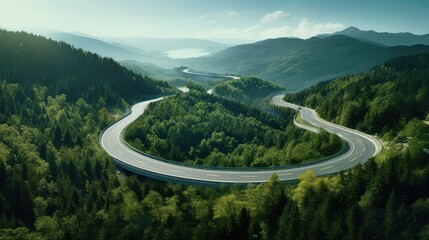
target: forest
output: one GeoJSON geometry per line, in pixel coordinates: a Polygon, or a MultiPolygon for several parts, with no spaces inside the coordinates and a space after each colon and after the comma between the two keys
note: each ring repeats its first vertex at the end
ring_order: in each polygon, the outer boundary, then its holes
{"type": "MultiPolygon", "coordinates": [[[[370,71],[323,84],[331,87],[336,104],[323,91],[322,84],[310,90],[286,97],[316,108],[321,116],[371,132],[378,132],[384,137],[386,146],[380,155],[364,164],[333,176],[317,177],[310,171],[302,174],[298,183],[281,183],[275,174],[266,183],[244,187],[226,186],[214,189],[161,182],[140,177],[117,168],[111,159],[98,145],[98,137],[104,127],[115,119],[133,100],[126,94],[114,91],[117,97],[106,100],[110,95],[103,91],[94,91],[91,95],[80,94],[87,91],[72,91],[66,89],[74,85],[66,81],[61,91],[51,87],[56,79],[55,68],[43,68],[43,61],[36,58],[26,58],[26,65],[4,64],[5,58],[14,63],[12,52],[2,48],[0,101],[0,239],[385,239],[429,239],[429,155],[423,151],[429,147],[429,126],[422,121],[429,113],[424,100],[428,91],[419,94],[419,89],[427,85],[427,55],[421,55],[396,59],[370,71]],[[361,99],[373,104],[386,104],[386,111],[392,106],[382,100],[394,93],[396,103],[406,106],[415,99],[422,107],[406,109],[386,120],[380,114],[370,115],[371,111],[365,111],[360,118],[337,118],[335,114],[348,117],[344,104],[352,104],[346,93],[355,83],[359,87],[354,99],[361,99]],[[13,77],[14,70],[6,67],[16,66],[28,68],[29,81],[13,77]],[[370,119],[381,124],[373,130],[367,125],[370,119]],[[365,91],[372,94],[375,98],[359,98],[365,91]],[[390,91],[382,92],[381,85],[391,86],[390,91]],[[35,76],[52,76],[51,80],[35,76]],[[374,90],[367,83],[371,79],[374,90]],[[310,100],[320,94],[316,102],[310,100]],[[334,86],[344,82],[340,89],[334,86]]],[[[249,109],[231,102],[231,106],[206,94],[201,104],[225,110],[225,118],[232,119],[241,113],[265,129],[272,125],[288,131],[283,122],[257,112],[244,114],[249,109]]],[[[15,48],[25,40],[37,42],[40,38],[32,35],[2,31],[0,42],[5,36],[14,37],[15,48]]],[[[147,97],[171,91],[156,81],[141,84],[154,84],[159,91],[135,93],[147,97]]],[[[182,98],[188,101],[199,101],[198,92],[171,97],[171,104],[182,98]]],[[[95,80],[94,85],[112,89],[114,84],[125,84],[112,77],[111,81],[95,80]]],[[[44,40],[56,48],[65,48],[81,56],[89,55],[66,45],[44,40]]],[[[76,83],[87,84],[86,78],[76,74],[76,83]]],[[[160,104],[152,108],[164,107],[160,104]]]]}
{"type": "Polygon", "coordinates": [[[213,166],[240,167],[258,167],[281,166],[309,161],[334,154],[342,149],[343,144],[338,136],[324,132],[317,134],[296,128],[293,123],[294,112],[290,110],[281,119],[247,106],[207,94],[204,90],[196,91],[191,87],[190,93],[173,96],[149,106],[149,110],[127,128],[125,138],[132,146],[144,152],[164,158],[186,163],[213,166]]]}
{"type": "Polygon", "coordinates": [[[293,95],[286,95],[285,100],[313,108],[325,119],[336,122],[343,125],[370,133],[383,135],[386,139],[392,139],[412,118],[424,119],[428,117],[429,111],[429,54],[424,54],[413,56],[395,58],[381,65],[363,73],[344,77],[332,81],[320,83],[315,86],[293,95]]]}
{"type": "Polygon", "coordinates": [[[154,95],[175,93],[176,91],[165,82],[142,76],[122,67],[111,58],[102,58],[95,54],[74,48],[68,44],[49,40],[43,37],[23,32],[11,32],[0,29],[0,80],[9,83],[14,83],[31,86],[35,84],[46,86],[48,95],[66,94],[69,101],[75,101],[82,97],[91,104],[97,102],[101,95],[108,105],[114,105],[120,102],[122,98],[128,101],[134,101],[154,95]]]}
{"type": "Polygon", "coordinates": [[[226,81],[219,84],[215,86],[213,90],[215,94],[220,96],[225,97],[238,102],[256,105],[261,99],[265,98],[271,94],[285,90],[284,88],[276,84],[254,77],[240,77],[240,79],[235,79],[226,81]]]}

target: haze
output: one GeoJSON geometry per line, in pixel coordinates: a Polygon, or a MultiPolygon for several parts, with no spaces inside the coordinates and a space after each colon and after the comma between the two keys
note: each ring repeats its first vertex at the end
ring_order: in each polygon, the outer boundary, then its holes
{"type": "Polygon", "coordinates": [[[236,0],[200,1],[194,0],[172,1],[147,0],[143,1],[133,0],[123,1],[107,0],[95,0],[91,1],[77,0],[56,1],[42,0],[38,1],[19,0],[15,1],[1,1],[0,6],[2,13],[0,17],[0,27],[11,30],[50,31],[80,32],[91,35],[105,37],[182,37],[199,38],[233,43],[238,42],[247,42],[269,38],[284,37],[292,37],[307,38],[322,33],[329,33],[344,29],[349,26],[356,26],[362,29],[393,32],[411,32],[417,34],[428,33],[427,23],[429,19],[427,12],[429,5],[427,1],[372,1],[368,0],[360,1],[345,1],[335,0],[319,1],[315,0],[309,1],[294,0],[286,1],[270,1],[250,0],[236,0]]]}

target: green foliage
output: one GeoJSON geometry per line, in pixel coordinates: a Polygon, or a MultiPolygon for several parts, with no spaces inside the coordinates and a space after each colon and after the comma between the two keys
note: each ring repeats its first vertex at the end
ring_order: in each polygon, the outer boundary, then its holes
{"type": "Polygon", "coordinates": [[[125,136],[127,141],[140,150],[168,159],[172,159],[182,162],[214,166],[227,166],[231,167],[284,165],[318,158],[332,154],[340,150],[342,145],[341,141],[337,136],[326,133],[316,134],[298,129],[291,124],[291,116],[285,120],[273,117],[252,108],[200,92],[192,91],[190,93],[168,98],[160,102],[155,103],[149,107],[145,114],[128,127],[125,136]]]}
{"type": "Polygon", "coordinates": [[[134,73],[122,67],[112,59],[102,58],[95,54],[75,49],[68,44],[55,42],[42,37],[20,32],[10,32],[0,29],[0,80],[12,83],[27,85],[39,84],[47,87],[46,94],[50,96],[65,94],[70,102],[82,98],[91,104],[97,102],[99,95],[103,97],[105,102],[109,104],[116,104],[123,98],[130,100],[140,98],[149,95],[154,95],[174,92],[166,82],[157,81],[134,73]]]}
{"type": "Polygon", "coordinates": [[[429,83],[427,80],[429,77],[429,54],[397,58],[387,62],[380,66],[366,72],[322,83],[299,93],[285,96],[285,100],[305,105],[316,109],[321,116],[328,120],[332,120],[346,126],[359,129],[371,133],[378,133],[391,135],[399,131],[413,118],[424,119],[429,111],[429,83]]]}
{"type": "Polygon", "coordinates": [[[213,89],[215,94],[224,97],[243,103],[251,104],[259,101],[263,98],[265,98],[270,94],[283,90],[285,89],[280,86],[264,80],[258,78],[252,77],[242,77],[239,79],[235,79],[223,82],[224,83],[219,84],[213,89]]]}
{"type": "Polygon", "coordinates": [[[201,86],[201,85],[191,82],[187,82],[185,86],[191,90],[189,91],[196,91],[202,93],[206,92],[206,90],[202,87],[201,86]]]}

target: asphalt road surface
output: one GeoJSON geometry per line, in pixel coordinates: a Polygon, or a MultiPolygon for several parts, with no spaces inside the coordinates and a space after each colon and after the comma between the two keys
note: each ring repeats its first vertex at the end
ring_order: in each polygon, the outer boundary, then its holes
{"type": "Polygon", "coordinates": [[[352,167],[360,163],[363,163],[380,152],[383,146],[373,137],[361,132],[328,122],[320,118],[314,110],[282,101],[282,95],[273,97],[273,101],[275,105],[291,108],[301,112],[301,118],[316,128],[312,129],[321,129],[336,134],[348,143],[348,147],[342,153],[328,158],[323,161],[316,161],[312,164],[259,169],[255,168],[251,169],[247,168],[218,168],[214,167],[206,168],[180,164],[169,161],[164,161],[152,156],[146,155],[131,148],[123,139],[123,133],[126,127],[141,115],[150,103],[163,100],[159,98],[138,103],[133,106],[131,113],[108,127],[103,132],[100,138],[100,143],[104,150],[114,159],[117,164],[126,169],[135,173],[162,180],[182,183],[217,186],[223,184],[238,184],[261,183],[267,181],[273,173],[277,174],[281,181],[297,180],[300,174],[309,170],[313,170],[318,175],[325,175],[335,173],[352,167]]]}

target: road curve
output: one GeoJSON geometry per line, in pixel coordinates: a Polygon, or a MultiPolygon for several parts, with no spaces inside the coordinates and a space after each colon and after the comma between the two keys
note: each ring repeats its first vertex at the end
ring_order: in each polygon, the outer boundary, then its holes
{"type": "Polygon", "coordinates": [[[183,70],[183,73],[194,75],[206,76],[213,77],[232,78],[230,79],[240,79],[240,77],[236,76],[220,74],[208,73],[193,72],[190,68],[187,68],[183,70]]]}
{"type": "Polygon", "coordinates": [[[144,154],[132,149],[123,139],[123,133],[126,127],[141,115],[142,115],[149,104],[164,99],[159,98],[138,103],[133,106],[131,113],[108,127],[103,132],[100,138],[100,143],[103,148],[115,161],[120,166],[132,172],[153,178],[181,183],[215,186],[223,184],[237,184],[262,183],[269,179],[272,174],[276,173],[282,181],[297,180],[300,174],[308,170],[312,170],[318,175],[325,175],[330,174],[351,168],[359,163],[363,163],[380,152],[382,147],[380,143],[373,137],[355,130],[328,122],[320,118],[314,110],[283,101],[281,95],[273,97],[274,104],[279,106],[288,107],[300,111],[302,119],[316,127],[338,135],[348,143],[349,147],[341,155],[333,156],[322,162],[316,162],[310,165],[301,165],[259,169],[221,168],[204,168],[178,164],[166,161],[160,161],[155,157],[144,154]]]}

